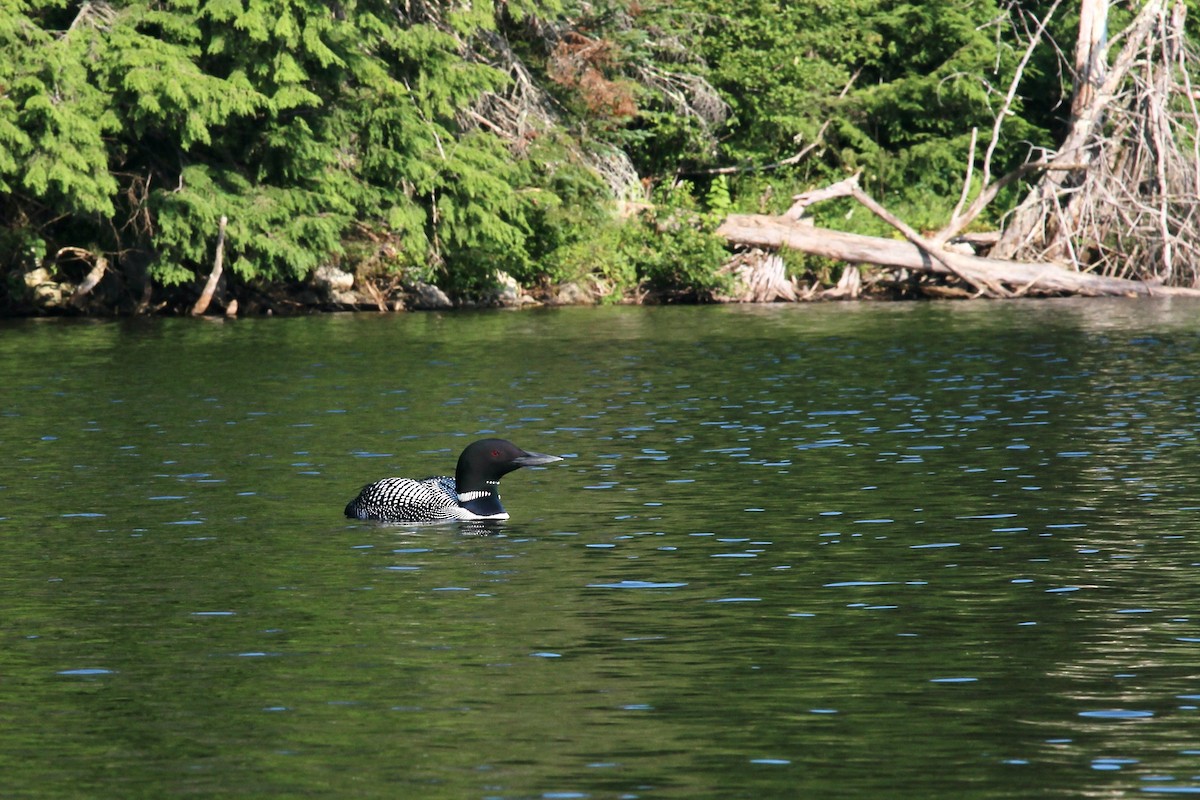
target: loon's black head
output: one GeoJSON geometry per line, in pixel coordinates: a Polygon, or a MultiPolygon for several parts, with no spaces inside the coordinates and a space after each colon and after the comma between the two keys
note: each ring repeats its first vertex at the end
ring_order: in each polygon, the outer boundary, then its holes
{"type": "Polygon", "coordinates": [[[471,443],[461,454],[456,467],[456,487],[464,506],[484,516],[504,511],[499,503],[498,484],[501,477],[521,467],[548,464],[562,459],[557,456],[525,451],[508,441],[501,439],[484,439],[471,443]]]}

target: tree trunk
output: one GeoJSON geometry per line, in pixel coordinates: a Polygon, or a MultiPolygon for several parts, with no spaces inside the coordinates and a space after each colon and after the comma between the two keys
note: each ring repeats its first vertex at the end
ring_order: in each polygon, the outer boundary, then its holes
{"type": "Polygon", "coordinates": [[[1115,97],[1145,40],[1164,11],[1167,0],[1149,0],[1124,32],[1125,45],[1106,75],[1101,71],[1106,61],[1106,42],[1093,38],[1106,22],[1096,20],[1107,9],[1098,5],[1104,0],[1085,0],[1084,7],[1092,19],[1085,31],[1082,25],[1076,55],[1095,67],[1083,75],[1076,75],[1076,93],[1072,103],[1073,121],[1066,138],[1037,184],[1013,214],[992,253],[994,257],[1011,258],[1022,252],[1034,252],[1044,255],[1052,248],[1058,258],[1066,249],[1061,242],[1053,246],[1060,225],[1054,225],[1064,188],[1078,182],[1093,157],[1092,147],[1099,134],[1106,110],[1115,97]],[[1103,77],[1098,86],[1091,84],[1099,72],[1103,77]]]}
{"type": "Polygon", "coordinates": [[[768,303],[781,300],[793,302],[799,299],[794,284],[788,279],[784,262],[775,249],[766,251],[756,248],[749,252],[736,254],[722,269],[732,278],[733,285],[729,294],[717,298],[724,301],[758,303],[768,303]]]}
{"type": "Polygon", "coordinates": [[[1106,66],[1108,0],[1082,0],[1079,33],[1075,53],[1075,89],[1072,105],[1072,118],[1079,118],[1085,109],[1094,101],[1097,89],[1104,81],[1106,66]]]}
{"type": "Polygon", "coordinates": [[[69,302],[74,305],[78,304],[97,286],[107,270],[108,264],[108,260],[102,255],[97,255],[95,263],[83,282],[79,286],[72,295],[69,302]]]}
{"type": "Polygon", "coordinates": [[[219,222],[218,235],[214,260],[214,265],[199,299],[190,311],[192,315],[203,315],[211,302],[223,270],[223,250],[227,220],[226,216],[222,215],[219,222]]]}

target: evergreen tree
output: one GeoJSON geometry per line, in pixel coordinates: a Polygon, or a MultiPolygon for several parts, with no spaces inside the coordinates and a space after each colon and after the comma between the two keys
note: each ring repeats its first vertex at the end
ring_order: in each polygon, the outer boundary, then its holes
{"type": "Polygon", "coordinates": [[[432,273],[446,266],[464,286],[480,281],[497,265],[517,269],[529,264],[526,241],[536,194],[523,191],[536,176],[494,134],[462,124],[462,114],[484,93],[504,84],[503,73],[469,56],[468,43],[474,31],[495,26],[489,4],[467,13],[431,6],[406,17],[389,3],[367,1],[334,6],[314,0],[185,0],[67,4],[54,0],[23,0],[0,9],[0,188],[6,221],[4,251],[33,253],[40,259],[67,245],[107,255],[133,272],[147,266],[151,280],[167,286],[193,279],[209,263],[219,217],[229,217],[227,248],[233,273],[244,281],[301,279],[317,265],[340,255],[357,231],[391,243],[392,267],[432,273]]]}
{"type": "MultiPolygon", "coordinates": [[[[616,294],[636,284],[701,298],[720,285],[715,269],[723,251],[707,233],[727,210],[780,211],[794,192],[862,169],[865,185],[914,225],[935,224],[958,196],[973,126],[989,130],[1032,23],[1050,4],[891,0],[731,0],[515,0],[478,3],[293,0],[6,0],[0,8],[0,285],[14,295],[22,273],[43,262],[76,281],[86,268],[55,256],[88,252],[112,265],[106,284],[120,296],[139,296],[142,285],[194,287],[211,263],[219,218],[227,216],[226,259],[236,282],[301,282],[319,265],[331,262],[426,280],[469,295],[503,269],[524,283],[594,276],[616,294]],[[654,204],[654,211],[617,216],[613,199],[654,204]]],[[[1036,51],[1004,129],[997,170],[1024,158],[1028,147],[1052,143],[1065,115],[1066,84],[1053,47],[1036,51]]],[[[1051,24],[1059,42],[1070,42],[1075,19],[1063,12],[1051,24]]],[[[878,224],[861,213],[839,227],[870,228],[878,224]]],[[[841,214],[836,204],[825,204],[818,214],[841,214]]]]}

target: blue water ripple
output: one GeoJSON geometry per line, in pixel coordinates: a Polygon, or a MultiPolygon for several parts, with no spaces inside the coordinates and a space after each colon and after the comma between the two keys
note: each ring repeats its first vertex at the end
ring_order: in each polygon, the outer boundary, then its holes
{"type": "Polygon", "coordinates": [[[665,588],[677,588],[687,586],[687,582],[658,582],[634,580],[621,580],[621,581],[610,583],[599,583],[587,584],[588,588],[642,589],[665,588]]]}

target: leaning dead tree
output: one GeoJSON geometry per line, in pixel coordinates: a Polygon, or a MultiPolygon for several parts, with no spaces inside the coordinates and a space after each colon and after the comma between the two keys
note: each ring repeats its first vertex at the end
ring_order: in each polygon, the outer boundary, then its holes
{"type": "MultiPolygon", "coordinates": [[[[1200,294],[1200,94],[1191,76],[1200,73],[1200,56],[1184,36],[1185,0],[1148,0],[1128,27],[1110,41],[1106,39],[1107,0],[1084,0],[1075,61],[1075,88],[1070,129],[1058,151],[1044,153],[1009,174],[993,180],[991,166],[1004,120],[1016,94],[1021,74],[1059,3],[1054,3],[1033,34],[1010,85],[981,161],[978,193],[967,203],[976,157],[976,138],[973,134],[963,195],[943,229],[925,236],[911,229],[863,191],[856,177],[796,197],[794,206],[783,216],[731,215],[717,231],[731,242],[761,248],[790,247],[832,259],[948,276],[969,288],[972,295],[1002,297],[1026,294],[1084,294],[1093,295],[1200,294]],[[899,231],[906,242],[842,233],[801,223],[806,207],[831,197],[851,197],[899,231]],[[1012,213],[985,259],[947,245],[973,222],[1004,187],[1032,177],[1037,178],[1024,202],[1012,213]],[[1121,47],[1110,61],[1110,48],[1121,47]]],[[[757,288],[739,299],[791,299],[778,259],[763,262],[758,273],[738,266],[744,285],[757,288]]],[[[858,290],[852,282],[832,292],[835,296],[858,290]]]]}
{"type": "MultiPolygon", "coordinates": [[[[1057,152],[1048,159],[1048,170],[1009,220],[993,256],[1062,262],[1108,276],[1147,277],[1176,286],[1200,286],[1200,96],[1191,76],[1200,75],[1200,57],[1184,36],[1184,0],[1149,0],[1119,38],[1120,50],[1109,67],[1101,45],[1088,40],[1100,29],[1081,30],[1076,62],[1089,50],[1101,52],[1083,61],[1070,132],[1057,152]]],[[[1108,0],[1092,0],[1094,18],[1103,22],[1108,0]]]]}

